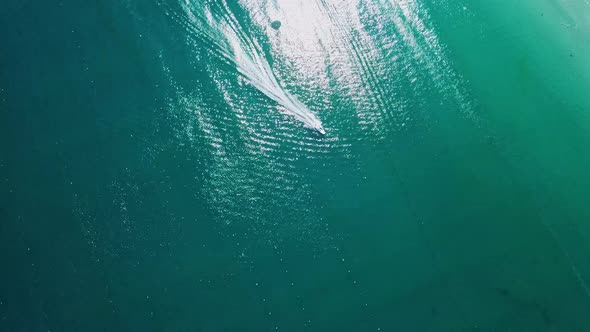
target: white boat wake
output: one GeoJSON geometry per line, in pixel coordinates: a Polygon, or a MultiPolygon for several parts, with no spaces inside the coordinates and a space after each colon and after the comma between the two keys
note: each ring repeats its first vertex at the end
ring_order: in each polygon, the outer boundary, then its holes
{"type": "Polygon", "coordinates": [[[280,85],[268,62],[264,57],[262,49],[259,44],[245,33],[227,6],[225,0],[216,2],[215,8],[221,13],[215,16],[208,6],[190,0],[186,0],[182,6],[188,19],[187,25],[202,38],[216,47],[214,51],[236,67],[239,73],[252,85],[268,97],[284,107],[289,115],[300,121],[307,127],[314,129],[322,134],[326,133],[321,121],[310,109],[287,91],[280,85]]]}

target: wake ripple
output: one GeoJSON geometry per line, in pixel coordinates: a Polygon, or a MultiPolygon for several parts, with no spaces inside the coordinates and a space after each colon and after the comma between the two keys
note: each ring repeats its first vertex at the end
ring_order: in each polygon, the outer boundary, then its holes
{"type": "Polygon", "coordinates": [[[284,107],[285,113],[301,122],[307,127],[314,129],[320,133],[325,135],[325,130],[320,119],[309,108],[281,86],[277,79],[258,42],[247,34],[229,8],[225,0],[204,4],[193,1],[186,0],[181,6],[184,14],[172,13],[175,18],[198,37],[203,40],[210,46],[213,53],[221,57],[226,62],[235,66],[239,73],[253,86],[268,97],[284,107]]]}

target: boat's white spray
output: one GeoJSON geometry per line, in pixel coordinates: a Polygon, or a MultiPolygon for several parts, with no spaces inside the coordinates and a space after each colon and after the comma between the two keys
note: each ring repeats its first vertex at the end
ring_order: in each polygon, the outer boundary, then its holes
{"type": "Polygon", "coordinates": [[[265,58],[261,46],[253,39],[246,35],[224,1],[217,2],[217,8],[223,13],[216,18],[207,6],[196,6],[192,0],[186,0],[183,7],[190,24],[198,35],[214,45],[216,53],[235,66],[241,75],[253,86],[270,98],[285,108],[287,113],[308,127],[316,130],[322,134],[326,133],[319,118],[305,105],[283,88],[279,83],[269,63],[265,58]],[[195,15],[195,7],[200,7],[201,14],[206,7],[203,18],[195,15]]]}

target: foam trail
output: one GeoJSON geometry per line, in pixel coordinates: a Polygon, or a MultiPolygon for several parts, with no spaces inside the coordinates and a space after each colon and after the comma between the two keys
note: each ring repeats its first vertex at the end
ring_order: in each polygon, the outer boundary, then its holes
{"type": "Polygon", "coordinates": [[[242,76],[257,89],[276,102],[284,107],[289,115],[300,121],[306,126],[315,130],[324,135],[325,131],[319,118],[305,105],[283,88],[279,83],[268,62],[264,57],[260,46],[244,32],[224,1],[219,1],[217,9],[222,12],[217,17],[206,7],[204,17],[198,17],[194,11],[198,10],[203,14],[203,6],[196,6],[189,0],[185,1],[183,8],[191,26],[200,37],[205,39],[217,49],[213,51],[235,66],[242,76]],[[221,36],[225,41],[219,41],[221,36]]]}

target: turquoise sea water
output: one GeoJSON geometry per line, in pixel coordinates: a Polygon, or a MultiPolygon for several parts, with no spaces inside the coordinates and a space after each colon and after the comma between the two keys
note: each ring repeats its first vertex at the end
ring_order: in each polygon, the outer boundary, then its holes
{"type": "Polygon", "coordinates": [[[5,0],[0,3],[0,283],[0,331],[590,331],[590,204],[590,4],[587,0],[487,1],[407,0],[287,0],[25,1],[5,0]]]}

